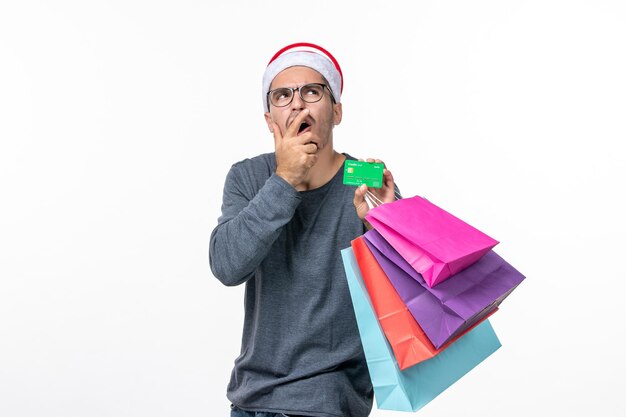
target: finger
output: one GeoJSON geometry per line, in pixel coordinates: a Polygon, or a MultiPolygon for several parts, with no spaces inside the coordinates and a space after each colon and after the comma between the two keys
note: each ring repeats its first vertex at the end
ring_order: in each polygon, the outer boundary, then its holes
{"type": "Polygon", "coordinates": [[[395,184],[393,176],[391,171],[385,169],[383,176],[383,187],[374,189],[371,192],[379,199],[384,203],[391,202],[395,200],[395,184]]]}
{"type": "Polygon", "coordinates": [[[311,132],[305,132],[305,133],[298,135],[292,139],[295,141],[292,143],[297,144],[304,145],[309,143],[313,143],[311,139],[312,139],[313,133],[311,132]]]}
{"type": "Polygon", "coordinates": [[[387,184],[394,184],[394,180],[393,175],[390,170],[385,169],[383,176],[384,176],[384,182],[387,184]]]}
{"type": "Polygon", "coordinates": [[[384,175],[383,181],[386,193],[387,196],[386,201],[387,202],[395,201],[395,181],[391,172],[392,171],[386,170],[385,174],[384,175]]]}
{"type": "Polygon", "coordinates": [[[287,129],[286,136],[297,136],[298,130],[301,124],[308,115],[310,110],[305,108],[299,113],[297,115],[293,120],[289,127],[287,129]]]}
{"type": "Polygon", "coordinates": [[[353,202],[357,215],[364,223],[368,230],[372,228],[370,224],[365,220],[365,217],[370,210],[370,206],[366,197],[368,189],[366,185],[362,185],[357,187],[355,191],[353,202]]]}
{"type": "Polygon", "coordinates": [[[303,149],[305,153],[309,154],[313,154],[317,153],[318,148],[316,144],[312,143],[308,143],[303,145],[303,149]]]}
{"type": "Polygon", "coordinates": [[[360,205],[365,203],[365,197],[367,190],[367,186],[364,184],[355,189],[354,197],[353,201],[354,205],[357,209],[360,205]]]}

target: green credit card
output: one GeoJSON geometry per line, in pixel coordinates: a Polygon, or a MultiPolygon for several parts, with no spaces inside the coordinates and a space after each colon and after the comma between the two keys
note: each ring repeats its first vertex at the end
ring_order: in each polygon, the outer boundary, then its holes
{"type": "Polygon", "coordinates": [[[368,187],[375,188],[381,188],[383,178],[384,164],[380,163],[371,163],[362,161],[350,160],[346,160],[344,166],[343,184],[348,185],[359,186],[365,183],[368,187]]]}

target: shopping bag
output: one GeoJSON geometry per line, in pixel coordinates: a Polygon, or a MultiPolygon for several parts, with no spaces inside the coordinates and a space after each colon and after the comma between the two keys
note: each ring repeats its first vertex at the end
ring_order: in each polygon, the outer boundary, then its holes
{"type": "Polygon", "coordinates": [[[481,320],[493,313],[507,296],[524,280],[524,276],[494,252],[490,251],[475,263],[449,279],[432,288],[427,285],[422,276],[413,269],[376,230],[370,230],[364,236],[367,246],[405,305],[436,348],[443,346],[481,320]]]}
{"type": "MultiPolygon", "coordinates": [[[[455,340],[451,337],[448,343],[435,347],[418,323],[401,298],[372,253],[363,237],[360,237],[352,241],[352,248],[376,315],[391,346],[399,366],[403,370],[420,362],[431,358],[439,353],[455,340]]],[[[491,311],[480,318],[486,318],[491,311]]],[[[455,336],[460,335],[460,331],[455,336]]],[[[465,330],[469,329],[469,325],[465,330]]]]}
{"type": "Polygon", "coordinates": [[[352,241],[351,245],[376,315],[393,351],[400,369],[405,369],[438,354],[440,350],[434,347],[429,339],[408,309],[377,262],[362,236],[352,241]]]}
{"type": "Polygon", "coordinates": [[[417,411],[432,400],[502,346],[487,319],[465,334],[436,356],[403,371],[399,368],[392,351],[377,320],[355,257],[351,247],[341,251],[354,311],[378,408],[399,411],[417,411]]]}
{"type": "Polygon", "coordinates": [[[365,218],[408,262],[417,272],[421,274],[428,285],[432,287],[461,271],[478,260],[499,242],[423,198],[416,196],[380,205],[370,210],[365,218]]]}

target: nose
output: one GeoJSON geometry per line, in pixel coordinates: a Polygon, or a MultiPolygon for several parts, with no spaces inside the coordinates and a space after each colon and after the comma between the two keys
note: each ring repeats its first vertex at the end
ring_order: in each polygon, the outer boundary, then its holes
{"type": "Polygon", "coordinates": [[[293,95],[292,102],[290,103],[292,110],[301,110],[305,108],[307,103],[304,101],[300,95],[300,93],[299,88],[298,90],[293,92],[293,95]]]}

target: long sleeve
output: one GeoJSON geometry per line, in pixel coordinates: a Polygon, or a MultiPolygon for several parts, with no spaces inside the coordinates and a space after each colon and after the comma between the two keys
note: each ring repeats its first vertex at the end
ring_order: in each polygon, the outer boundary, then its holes
{"type": "Polygon", "coordinates": [[[238,285],[248,280],[269,252],[274,242],[279,236],[284,225],[290,221],[301,200],[298,192],[285,181],[275,174],[271,174],[264,184],[258,180],[265,174],[246,169],[242,164],[235,164],[228,173],[225,183],[223,195],[222,212],[217,225],[211,234],[209,252],[210,267],[214,275],[224,284],[230,286],[238,285]]]}
{"type": "Polygon", "coordinates": [[[242,408],[273,410],[296,414],[313,414],[321,416],[366,416],[371,408],[372,390],[352,308],[340,250],[350,245],[351,240],[363,233],[364,226],[353,205],[355,187],[343,185],[341,167],[329,182],[318,188],[299,192],[275,174],[275,154],[264,154],[235,164],[227,176],[221,217],[211,236],[210,263],[215,276],[226,285],[245,283],[244,320],[240,353],[236,360],[227,392],[228,400],[242,408]]]}

